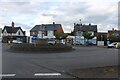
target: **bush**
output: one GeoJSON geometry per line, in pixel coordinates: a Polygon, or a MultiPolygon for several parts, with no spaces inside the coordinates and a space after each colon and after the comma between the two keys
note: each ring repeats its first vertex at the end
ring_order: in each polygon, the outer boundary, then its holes
{"type": "Polygon", "coordinates": [[[45,45],[47,44],[47,40],[45,39],[38,39],[37,41],[36,39],[36,44],[42,45],[46,44],[45,45]]]}
{"type": "Polygon", "coordinates": [[[22,52],[20,51],[25,52],[64,52],[73,50],[72,47],[73,46],[69,46],[64,44],[57,44],[53,45],[47,44],[42,45],[36,44],[15,44],[11,46],[11,50],[16,51],[22,52]]]}

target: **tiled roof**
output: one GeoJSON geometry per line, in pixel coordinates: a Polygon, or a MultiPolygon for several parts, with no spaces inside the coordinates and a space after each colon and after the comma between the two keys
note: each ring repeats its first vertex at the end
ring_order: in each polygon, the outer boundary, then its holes
{"type": "Polygon", "coordinates": [[[108,34],[110,35],[115,33],[120,34],[120,30],[108,30],[108,34]]]}
{"type": "Polygon", "coordinates": [[[97,32],[97,25],[87,25],[77,24],[75,25],[74,26],[74,31],[92,31],[97,32]]]}
{"type": "Polygon", "coordinates": [[[24,31],[20,28],[22,27],[17,27],[5,26],[2,32],[6,29],[7,33],[15,33],[20,29],[24,34],[24,31]]]}
{"type": "Polygon", "coordinates": [[[29,31],[33,31],[46,30],[53,30],[51,31],[58,29],[56,28],[60,25],[61,27],[61,24],[44,24],[40,25],[36,25],[29,31]]]}

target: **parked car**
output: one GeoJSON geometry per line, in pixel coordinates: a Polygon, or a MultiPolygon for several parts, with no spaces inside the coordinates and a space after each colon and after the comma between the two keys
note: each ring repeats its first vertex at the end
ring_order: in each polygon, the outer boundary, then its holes
{"type": "Polygon", "coordinates": [[[56,39],[48,39],[48,44],[52,44],[52,45],[56,43],[55,40],[56,39]]]}
{"type": "Polygon", "coordinates": [[[118,43],[118,48],[120,48],[120,42],[114,42],[110,44],[109,43],[107,47],[110,48],[116,48],[116,44],[118,43]]]}
{"type": "Polygon", "coordinates": [[[87,40],[86,45],[95,45],[95,44],[89,41],[88,42],[87,40]]]}
{"type": "Polygon", "coordinates": [[[13,40],[12,43],[17,44],[21,44],[22,42],[18,40],[13,40]]]}

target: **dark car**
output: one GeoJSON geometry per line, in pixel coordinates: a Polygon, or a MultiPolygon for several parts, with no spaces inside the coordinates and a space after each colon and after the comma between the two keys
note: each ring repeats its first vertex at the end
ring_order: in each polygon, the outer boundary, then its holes
{"type": "Polygon", "coordinates": [[[87,41],[86,43],[87,47],[89,45],[96,45],[92,43],[93,42],[87,41]]]}

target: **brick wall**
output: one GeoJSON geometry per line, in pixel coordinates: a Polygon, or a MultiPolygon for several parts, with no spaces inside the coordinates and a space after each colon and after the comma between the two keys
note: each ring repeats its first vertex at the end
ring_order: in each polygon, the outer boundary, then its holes
{"type": "Polygon", "coordinates": [[[61,32],[59,33],[63,32],[64,33],[63,29],[61,25],[60,24],[57,28],[57,32],[61,32]]]}

